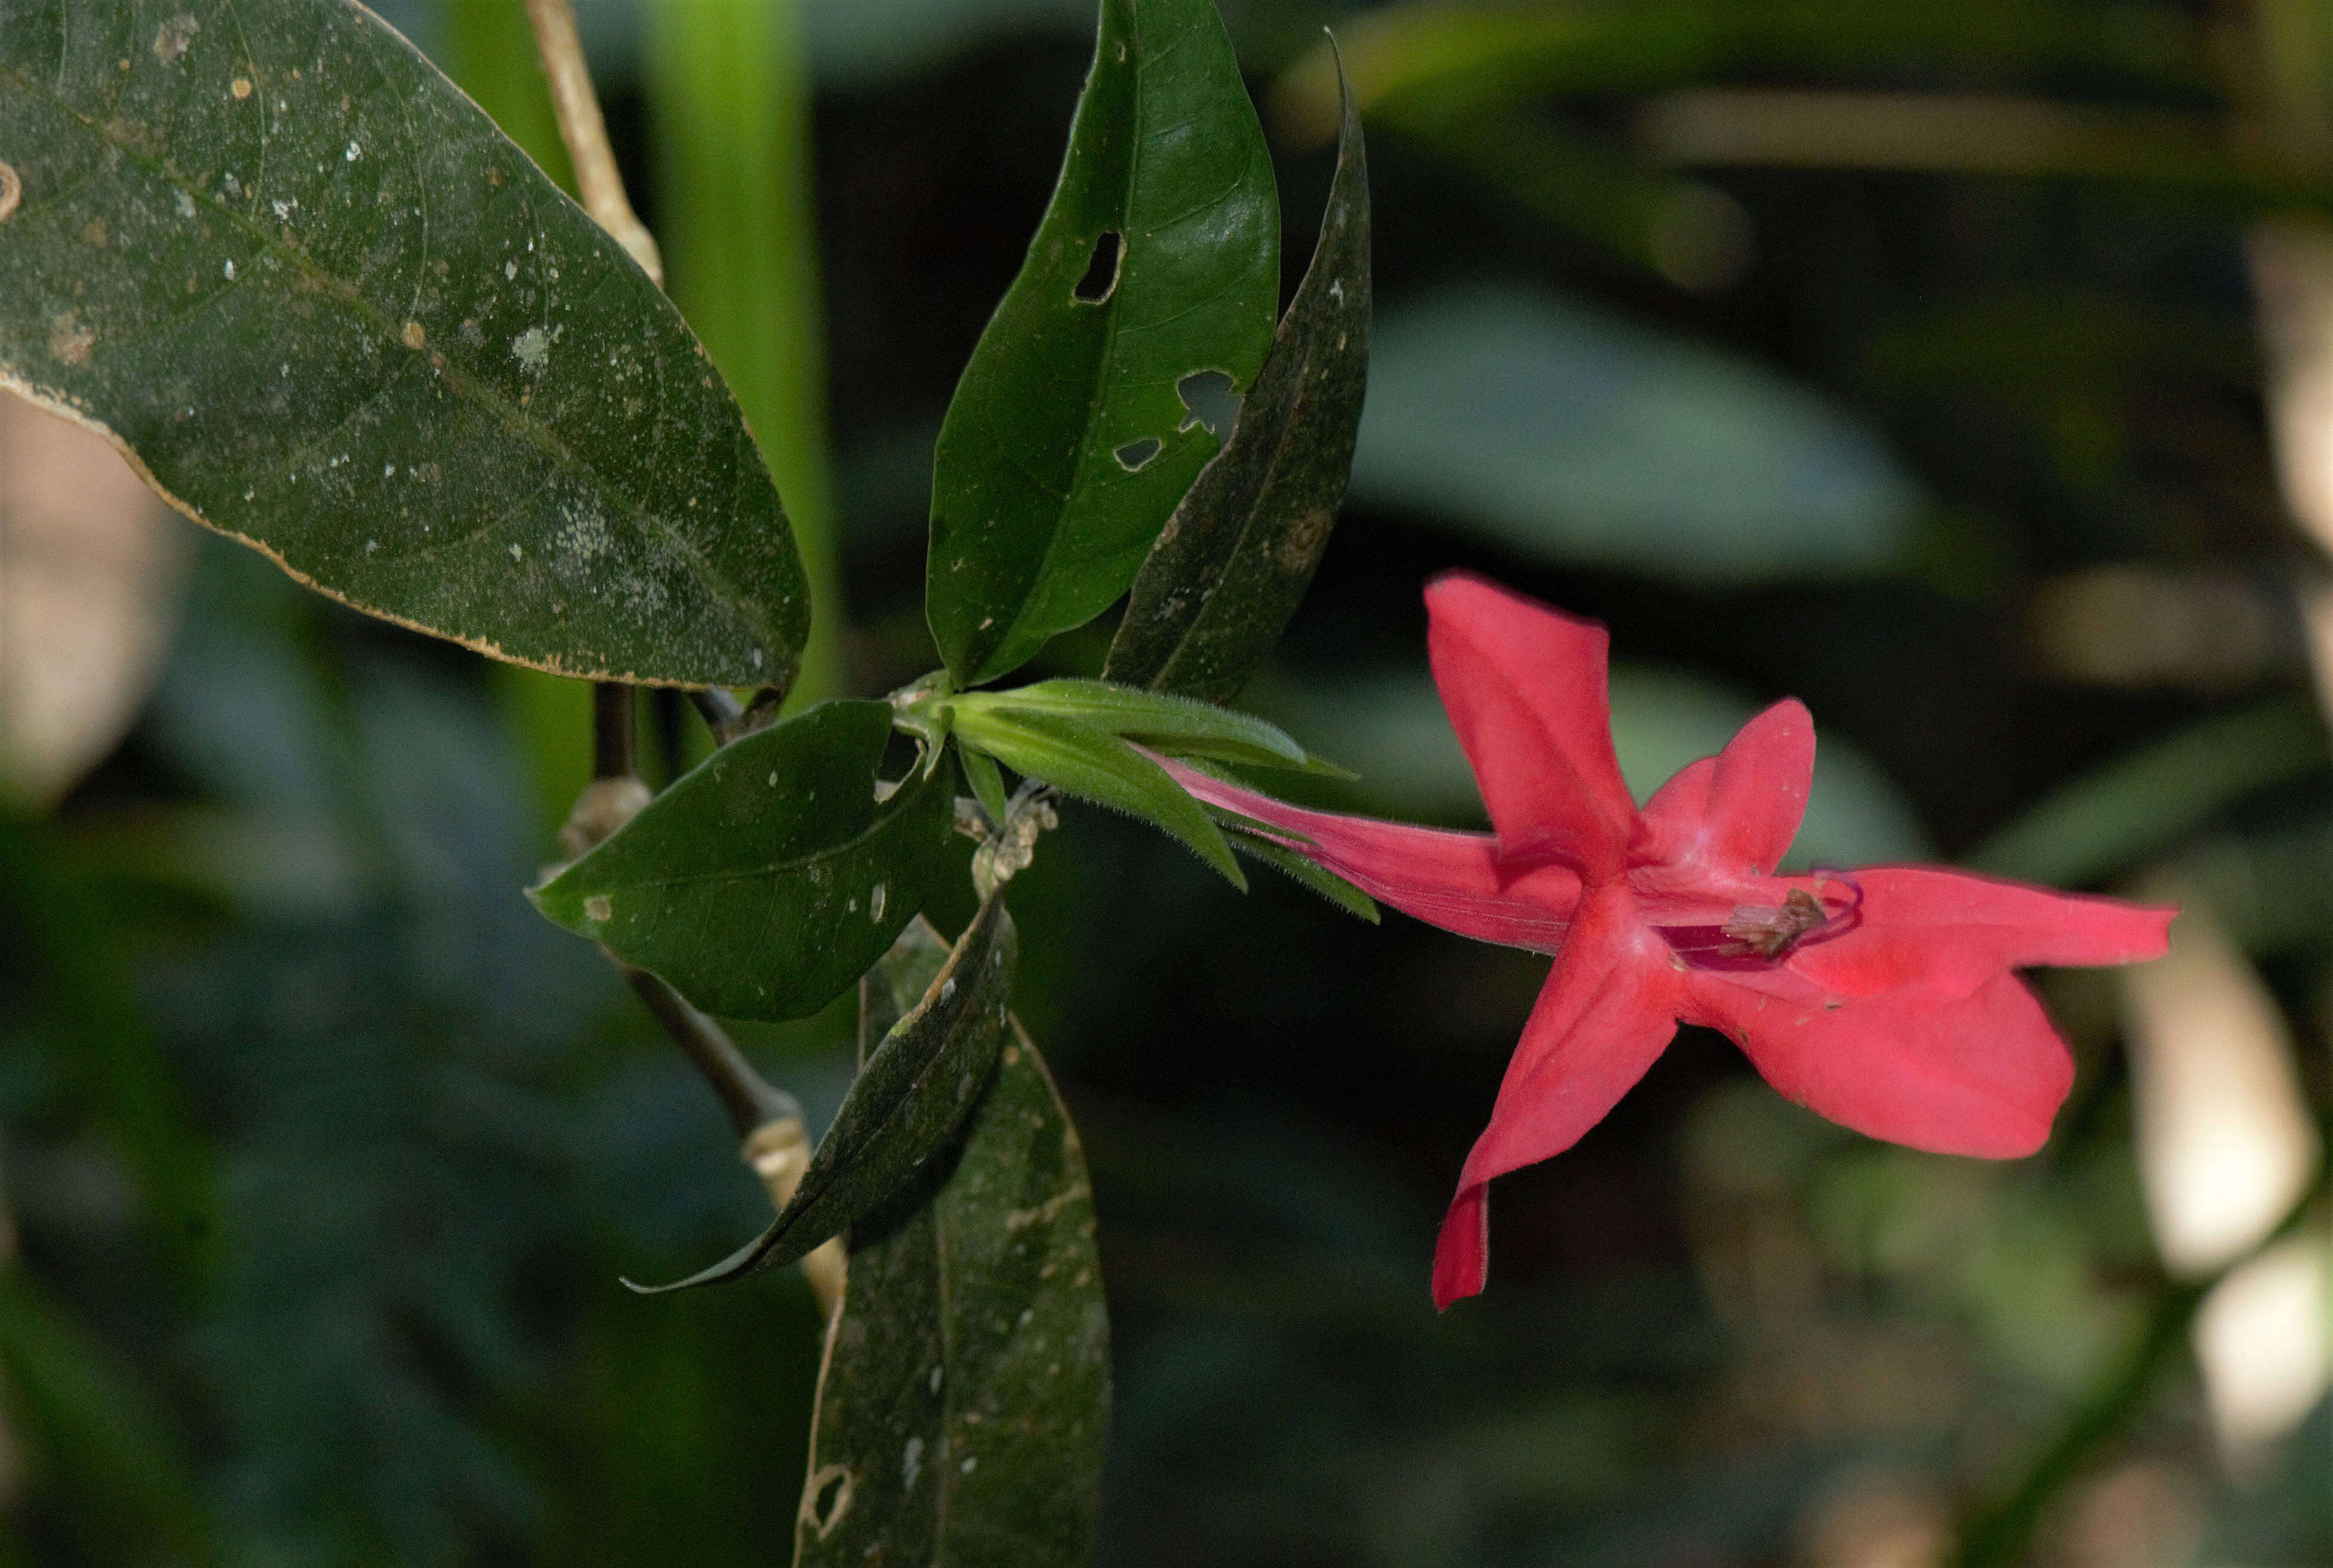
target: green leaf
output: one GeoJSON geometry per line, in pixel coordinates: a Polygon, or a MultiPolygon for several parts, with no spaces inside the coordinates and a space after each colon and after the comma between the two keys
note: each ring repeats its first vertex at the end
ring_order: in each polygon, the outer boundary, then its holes
{"type": "Polygon", "coordinates": [[[1965,863],[1979,871],[2063,886],[2091,885],[2135,866],[2241,799],[2320,771],[2328,762],[2324,720],[2308,697],[2278,698],[2194,726],[2109,764],[2056,792],[1975,849],[1965,863]]]}
{"type": "Polygon", "coordinates": [[[639,1294],[658,1294],[731,1282],[766,1267],[794,1262],[901,1191],[932,1157],[948,1148],[978,1099],[1004,1045],[1008,1001],[1017,950],[1015,929],[1000,897],[992,896],[928,981],[919,999],[888,1027],[870,1053],[816,1150],[794,1196],[760,1236],[717,1265],[667,1286],[630,1286],[639,1294]]]}
{"type": "Polygon", "coordinates": [[[628,256],[413,48],[353,0],[191,0],[162,8],[29,0],[0,12],[0,149],[23,192],[0,226],[0,382],[110,436],[181,512],[265,553],[302,582],[363,610],[514,661],[567,674],[674,684],[788,685],[808,631],[809,595],[783,512],[737,408],[677,313],[628,256]]]}
{"type": "Polygon", "coordinates": [[[984,751],[1023,775],[1039,778],[1076,797],[1132,814],[1181,840],[1243,891],[1246,884],[1222,835],[1201,805],[1153,761],[1122,740],[1081,721],[1051,714],[1020,713],[993,707],[957,710],[955,729],[963,744],[984,751]]]}
{"type": "Polygon", "coordinates": [[[1091,1192],[1079,1140],[1037,1049],[1017,1024],[955,1159],[894,1204],[853,1226],[848,1291],[822,1367],[811,1463],[796,1530],[796,1568],[858,1568],[875,1561],[955,1567],[1083,1568],[1090,1554],[1110,1403],[1109,1329],[1095,1242],[1091,1192]]]}
{"type": "Polygon", "coordinates": [[[995,761],[984,753],[958,746],[958,756],[962,769],[975,798],[994,822],[1003,825],[1010,813],[1010,802],[995,761]]]}
{"type": "Polygon", "coordinates": [[[974,349],[943,425],[936,453],[926,611],[936,642],[959,687],[975,685],[1012,670],[1057,632],[1086,623],[1126,591],[1161,526],[1219,445],[1195,407],[1210,373],[1244,392],[1268,353],[1279,291],[1278,203],[1268,151],[1213,0],[1104,0],[1097,48],[1056,191],[1022,268],[974,349]]]}
{"type": "Polygon", "coordinates": [[[1311,581],[1346,492],[1366,392],[1371,316],[1370,212],[1366,158],[1358,111],[1349,89],[1343,89],[1339,160],[1313,260],[1277,332],[1274,347],[1223,452],[1204,470],[1157,540],[1138,576],[1103,670],[1105,678],[1224,703],[1234,697],[1283,630],[1311,581]]]}
{"type": "Polygon", "coordinates": [[[605,946],[620,960],[658,974],[708,1013],[775,1021],[815,1013],[874,962],[960,859],[952,853],[953,773],[916,768],[887,800],[877,801],[878,771],[891,734],[891,709],[885,702],[830,702],[725,746],[661,794],[623,828],[531,894],[549,919],[605,946]]]}
{"type": "Polygon", "coordinates": [[[1343,777],[1343,770],[1313,756],[1279,728],[1259,718],[1195,699],[1092,679],[1061,678],[1005,691],[965,694],[946,700],[952,713],[983,710],[1050,714],[1084,723],[1109,734],[1136,740],[1160,751],[1268,767],[1296,768],[1343,777]]]}
{"type": "Polygon", "coordinates": [[[1753,364],[1536,289],[1501,285],[1446,288],[1385,315],[1375,336],[1368,403],[1353,463],[1352,495],[1360,501],[1424,515],[1531,560],[1618,567],[1714,584],[1887,571],[1906,559],[1925,500],[1918,486],[1877,432],[1812,391],[1753,364]]]}

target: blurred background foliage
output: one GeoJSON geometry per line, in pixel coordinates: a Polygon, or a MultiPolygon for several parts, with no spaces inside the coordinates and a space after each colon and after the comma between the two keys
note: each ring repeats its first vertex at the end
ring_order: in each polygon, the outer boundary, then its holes
{"type": "MultiPolygon", "coordinates": [[[[2324,714],[2333,642],[2333,14],[2316,0],[2169,4],[1627,0],[1509,6],[1224,0],[1281,157],[1291,288],[1330,175],[1323,24],[1338,27],[1373,135],[1380,344],[1350,505],[1313,594],[1250,704],[1364,775],[1338,803],[1455,823],[1481,812],[1424,672],[1422,579],[1465,564],[1612,623],[1620,757],[1640,794],[1783,693],[1809,700],[1824,736],[1805,862],[1925,858],[2185,902],[2171,959],[2139,972],[2041,976],[2082,1072],[2049,1150],[2002,1167],[1863,1142],[1778,1101],[1715,1036],[1689,1036],[1574,1152],[1502,1183],[1492,1292],[1437,1320],[1425,1290],[1432,1228],[1538,982],[1541,961],[1391,919],[1368,929],[1276,880],[1243,900],[1157,837],[1080,811],[1015,890],[1025,953],[1019,1007],[1057,1065],[1092,1157],[1119,1361],[1105,1563],[1907,1567],[1948,1562],[2124,1568],[2333,1564],[2332,1307],[2321,1154],[2333,1081],[2333,821],[2324,714]]],[[[72,431],[0,408],[0,1563],[763,1563],[786,1552],[817,1357],[815,1308],[792,1271],[696,1298],[632,1299],[615,1278],[683,1272],[753,1231],[767,1212],[714,1103],[598,959],[520,899],[588,768],[587,694],[357,620],[168,517],[72,431]]],[[[824,611],[806,695],[883,691],[935,662],[918,603],[928,451],[955,377],[1043,207],[1090,43],[1086,0],[585,0],[581,23],[636,198],[666,243],[674,290],[742,397],[802,530],[824,611]]],[[[383,10],[562,175],[518,0],[405,0],[383,10]]],[[[747,1039],[821,1121],[848,1079],[841,1014],[747,1039]]],[[[704,753],[695,717],[648,703],[667,773],[704,753]]],[[[1103,638],[1067,635],[1044,663],[1090,673],[1103,638]]]]}

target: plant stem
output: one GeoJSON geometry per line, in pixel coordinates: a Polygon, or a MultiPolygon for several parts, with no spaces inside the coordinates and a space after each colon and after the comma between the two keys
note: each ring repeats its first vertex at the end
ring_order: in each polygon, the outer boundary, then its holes
{"type": "MultiPolygon", "coordinates": [[[[741,1140],[741,1155],[761,1178],[775,1209],[783,1210],[798,1188],[811,1156],[806,1121],[798,1101],[760,1076],[724,1029],[658,976],[615,961],[643,1002],[704,1077],[729,1114],[741,1140]]],[[[585,209],[627,249],[661,288],[664,277],[658,248],[629,202],[585,63],[570,0],[527,0],[526,9],[585,209]]],[[[648,802],[648,792],[638,777],[635,688],[623,682],[600,682],[594,685],[594,775],[569,823],[571,855],[584,852],[648,802]]],[[[802,1259],[802,1268],[830,1323],[834,1320],[843,1287],[846,1255],[838,1237],[802,1259]]],[[[726,693],[693,693],[709,720],[741,723],[748,717],[726,693]]]]}
{"type": "Polygon", "coordinates": [[[631,207],[606,132],[604,121],[590,76],[570,0],[526,0],[526,9],[555,111],[560,133],[570,156],[581,204],[591,217],[626,249],[661,289],[664,276],[659,248],[631,207]]]}

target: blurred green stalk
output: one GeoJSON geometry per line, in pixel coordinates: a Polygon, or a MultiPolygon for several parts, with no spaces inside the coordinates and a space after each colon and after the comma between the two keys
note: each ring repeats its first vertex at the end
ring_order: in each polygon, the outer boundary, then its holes
{"type": "Polygon", "coordinates": [[[804,560],[816,611],[793,705],[836,694],[843,685],[840,601],[824,390],[825,363],[812,184],[810,72],[801,0],[689,0],[644,6],[648,91],[658,154],[657,221],[673,294],[739,399],[782,495],[804,560]]]}

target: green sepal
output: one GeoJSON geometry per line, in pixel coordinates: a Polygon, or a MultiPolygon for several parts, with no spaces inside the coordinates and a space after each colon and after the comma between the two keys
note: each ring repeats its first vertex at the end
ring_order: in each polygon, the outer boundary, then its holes
{"type": "Polygon", "coordinates": [[[1010,812],[1009,800],[1001,774],[994,760],[985,754],[958,746],[959,762],[972,793],[992,822],[1001,827],[1005,822],[1010,812]]]}
{"type": "Polygon", "coordinates": [[[969,693],[948,699],[947,707],[957,711],[977,708],[1046,714],[1071,719],[1171,755],[1205,757],[1232,764],[1296,770],[1349,779],[1348,772],[1308,753],[1299,743],[1263,719],[1189,698],[1093,679],[1059,678],[1003,691],[969,693]]]}
{"type": "Polygon", "coordinates": [[[1070,795],[1137,816],[1180,840],[1243,892],[1247,886],[1226,842],[1203,806],[1157,764],[1124,740],[1084,722],[1053,714],[1023,712],[988,707],[957,707],[954,728],[962,744],[985,752],[1023,775],[1041,779],[1070,795]]]}

